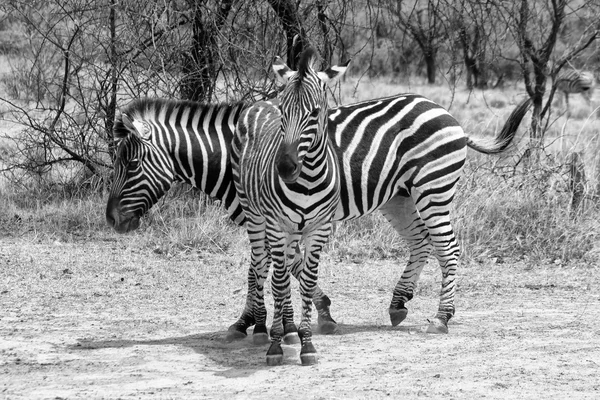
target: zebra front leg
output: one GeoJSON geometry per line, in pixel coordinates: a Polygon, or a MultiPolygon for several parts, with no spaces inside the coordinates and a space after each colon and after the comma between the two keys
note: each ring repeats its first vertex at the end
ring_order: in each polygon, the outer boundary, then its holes
{"type": "Polygon", "coordinates": [[[305,253],[304,266],[299,275],[299,284],[302,303],[302,319],[298,331],[301,342],[301,351],[300,355],[302,366],[312,365],[317,363],[317,352],[312,342],[311,317],[313,296],[318,280],[318,269],[321,252],[331,233],[333,225],[329,222],[324,224],[317,229],[307,234],[305,240],[305,253]]]}
{"type": "Polygon", "coordinates": [[[268,332],[266,326],[266,309],[264,303],[264,284],[269,273],[270,254],[266,245],[264,230],[264,223],[248,222],[247,228],[251,244],[251,258],[250,267],[248,273],[248,293],[246,299],[246,304],[242,315],[234,324],[229,327],[226,337],[226,341],[231,341],[244,339],[247,336],[246,329],[255,324],[253,335],[253,343],[259,345],[269,343],[268,332]]]}
{"type": "MultiPolygon", "coordinates": [[[[283,311],[283,331],[284,329],[283,339],[284,343],[290,345],[299,343],[298,329],[294,321],[294,313],[291,298],[282,305],[283,311]]],[[[302,260],[300,257],[301,254],[299,248],[299,239],[295,242],[286,247],[286,253],[285,264],[288,269],[297,280],[299,279],[299,272],[302,266],[302,260]]]]}
{"type": "MultiPolygon", "coordinates": [[[[284,327],[283,323],[285,310],[284,306],[291,303],[290,288],[290,273],[285,264],[285,241],[280,238],[276,245],[272,246],[272,253],[273,273],[271,279],[274,302],[274,312],[273,323],[271,329],[271,344],[267,352],[266,357],[267,365],[271,366],[280,365],[283,360],[283,351],[281,347],[281,342],[284,335],[284,327]]],[[[274,236],[273,240],[278,240],[274,236]]]]}
{"type": "MultiPolygon", "coordinates": [[[[313,295],[313,304],[314,304],[318,314],[318,322],[319,332],[322,334],[332,334],[338,331],[338,324],[332,317],[330,311],[331,302],[328,296],[323,292],[318,284],[315,287],[313,295]]],[[[303,265],[303,258],[299,246],[295,247],[294,257],[291,268],[291,271],[294,277],[299,281],[300,279],[300,275],[303,265]]],[[[292,331],[292,325],[297,333],[297,329],[293,321],[289,322],[284,320],[284,328],[286,331],[286,337],[287,339],[288,328],[290,333],[292,331]]]]}
{"type": "Polygon", "coordinates": [[[254,310],[256,287],[256,275],[253,268],[249,267],[248,272],[248,277],[247,282],[248,286],[245,306],[241,316],[237,321],[228,328],[225,340],[229,342],[245,339],[247,336],[247,329],[255,324],[254,310]]]}

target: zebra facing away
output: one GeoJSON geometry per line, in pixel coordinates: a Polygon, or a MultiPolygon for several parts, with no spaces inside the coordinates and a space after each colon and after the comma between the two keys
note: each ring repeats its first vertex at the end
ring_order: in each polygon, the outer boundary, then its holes
{"type": "Polygon", "coordinates": [[[556,86],[558,90],[563,92],[565,96],[566,108],[569,109],[569,94],[576,94],[580,93],[589,105],[594,87],[594,77],[593,73],[584,71],[579,71],[571,69],[572,70],[562,70],[557,77],[556,86]]]}
{"type": "MultiPolygon", "coordinates": [[[[290,271],[300,240],[305,244],[304,256],[297,276],[302,302],[302,319],[297,331],[301,344],[300,356],[303,366],[316,363],[316,351],[312,343],[311,321],[312,293],[317,281],[320,254],[332,231],[332,218],[339,202],[339,173],[337,160],[327,135],[328,105],[326,83],[340,76],[347,67],[332,67],[318,74],[313,68],[316,51],[309,47],[300,56],[298,71],[292,71],[278,58],[273,67],[277,76],[287,83],[277,103],[259,102],[242,112],[232,144],[231,161],[234,183],[247,220],[246,225],[251,245],[251,268],[255,273],[257,300],[263,301],[263,287],[269,271],[269,262],[273,263],[272,286],[275,310],[271,332],[271,345],[267,353],[267,365],[280,365],[283,358],[281,343],[284,333],[284,320],[296,332],[290,298],[290,271]]],[[[256,326],[266,325],[264,303],[255,304],[256,326]]]]}
{"type": "MultiPolygon", "coordinates": [[[[509,145],[530,105],[529,99],[517,106],[494,141],[490,144],[480,143],[469,138],[459,139],[461,129],[455,119],[440,106],[419,95],[403,94],[385,98],[370,100],[329,110],[328,133],[340,165],[340,200],[333,221],[349,220],[380,210],[408,245],[410,254],[404,271],[394,290],[389,312],[392,324],[399,324],[408,315],[404,304],[412,298],[420,274],[433,248],[424,218],[417,211],[417,204],[422,208],[440,207],[446,212],[450,205],[458,170],[464,161],[464,152],[455,150],[463,144],[485,154],[499,153],[509,145]],[[414,188],[415,184],[423,185],[428,182],[428,190],[421,192],[414,188]],[[445,139],[450,133],[458,139],[452,141],[445,139]]],[[[107,223],[120,233],[138,228],[141,217],[165,194],[174,181],[185,182],[222,201],[231,219],[241,225],[246,220],[231,178],[230,146],[240,114],[247,104],[204,104],[185,101],[146,99],[135,101],[125,108],[115,122],[113,133],[117,148],[114,164],[114,178],[106,208],[107,223]]],[[[429,327],[430,332],[447,332],[447,320],[453,315],[454,279],[455,265],[446,263],[442,254],[441,261],[443,281],[438,316],[429,327]]],[[[255,325],[254,308],[256,299],[254,273],[249,269],[245,313],[230,328],[228,339],[245,338],[247,328],[255,325]]],[[[319,316],[319,329],[327,334],[338,327],[329,314],[330,299],[322,293],[317,285],[313,297],[319,316]]],[[[254,332],[263,338],[267,327],[256,326],[254,332]]],[[[297,256],[292,271],[296,277],[301,263],[297,256]]]]}

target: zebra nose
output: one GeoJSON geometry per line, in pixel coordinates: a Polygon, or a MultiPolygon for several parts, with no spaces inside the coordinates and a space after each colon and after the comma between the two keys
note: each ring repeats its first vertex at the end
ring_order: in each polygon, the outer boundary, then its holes
{"type": "Polygon", "coordinates": [[[280,158],[277,167],[280,176],[283,180],[287,182],[291,182],[295,181],[297,177],[299,172],[300,166],[297,160],[296,160],[288,154],[283,154],[280,158]]]}
{"type": "Polygon", "coordinates": [[[106,220],[108,225],[112,227],[114,227],[118,224],[119,218],[118,205],[119,207],[119,200],[114,198],[110,198],[107,204],[106,213],[106,220]]]}

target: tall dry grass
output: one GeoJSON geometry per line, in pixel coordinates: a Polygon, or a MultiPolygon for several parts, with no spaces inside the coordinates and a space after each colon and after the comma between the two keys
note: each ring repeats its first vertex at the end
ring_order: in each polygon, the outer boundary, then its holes
{"type": "MultiPolygon", "coordinates": [[[[512,258],[529,261],[532,266],[542,263],[600,263],[600,214],[595,189],[598,185],[597,168],[600,155],[599,122],[595,117],[593,106],[588,106],[580,99],[572,99],[572,107],[587,108],[587,112],[571,113],[569,120],[563,114],[554,121],[548,132],[547,148],[540,164],[526,169],[520,160],[527,142],[529,120],[522,124],[515,145],[501,157],[483,155],[470,151],[453,205],[454,226],[462,246],[462,258],[468,262],[476,262],[491,258],[498,260],[512,258]],[[573,212],[570,208],[571,197],[566,161],[572,152],[581,152],[587,176],[586,199],[580,209],[573,212]]],[[[126,235],[117,235],[104,223],[104,212],[107,193],[41,193],[33,188],[16,191],[5,182],[0,191],[0,234],[26,237],[32,240],[74,241],[101,240],[115,240],[127,242],[130,246],[167,255],[193,251],[201,255],[220,255],[243,260],[249,251],[245,231],[229,222],[225,212],[219,204],[207,202],[203,196],[184,187],[178,187],[156,205],[144,219],[140,230],[126,235]]],[[[357,83],[347,82],[342,86],[341,99],[346,103],[410,91],[422,94],[449,108],[468,134],[477,137],[492,137],[502,126],[507,116],[525,95],[514,89],[479,92],[453,91],[444,87],[397,85],[382,81],[362,81],[357,83]]],[[[337,225],[335,233],[327,248],[327,257],[355,262],[379,259],[405,259],[407,252],[402,240],[379,213],[337,225]]]]}

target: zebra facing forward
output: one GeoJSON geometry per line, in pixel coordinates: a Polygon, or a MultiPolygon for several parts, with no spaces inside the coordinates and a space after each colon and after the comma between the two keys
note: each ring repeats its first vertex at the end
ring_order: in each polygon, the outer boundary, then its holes
{"type": "MultiPolygon", "coordinates": [[[[406,303],[412,298],[417,281],[432,249],[424,221],[417,211],[412,195],[425,207],[424,201],[434,202],[435,192],[440,199],[444,198],[449,210],[451,197],[445,190],[454,190],[455,168],[464,162],[463,156],[445,142],[428,139],[443,136],[444,131],[460,129],[457,121],[438,105],[423,97],[412,94],[403,94],[386,98],[370,100],[329,110],[328,133],[340,165],[340,201],[333,221],[349,220],[380,210],[407,243],[410,251],[408,262],[394,291],[389,312],[392,324],[399,324],[407,315],[406,303]],[[423,172],[427,163],[433,190],[421,198],[412,188],[419,169],[423,172]]],[[[241,225],[246,220],[231,178],[230,146],[240,114],[247,104],[203,104],[194,102],[156,99],[136,100],[123,110],[115,122],[113,133],[117,148],[114,164],[114,178],[106,208],[107,223],[120,233],[138,228],[141,217],[165,194],[174,181],[185,182],[222,201],[232,220],[241,225]]],[[[517,106],[492,144],[485,144],[466,138],[466,146],[487,154],[499,153],[509,145],[531,103],[527,99],[517,106]]],[[[453,312],[454,278],[442,264],[443,282],[439,310],[443,318],[429,326],[431,332],[447,332],[446,322],[453,312]]],[[[255,281],[253,272],[249,269],[245,312],[241,319],[231,326],[229,338],[238,339],[246,336],[246,329],[254,325],[255,281]]],[[[333,332],[337,326],[329,313],[331,301],[316,286],[313,299],[318,311],[320,331],[333,332]]],[[[300,259],[296,258],[292,271],[297,275],[300,259]]]]}
{"type": "MultiPolygon", "coordinates": [[[[298,274],[299,286],[302,302],[302,319],[297,331],[301,342],[300,358],[303,365],[316,364],[316,351],[312,342],[311,321],[312,297],[317,281],[320,254],[332,231],[332,218],[339,202],[339,173],[337,160],[327,135],[328,102],[326,84],[344,73],[346,66],[334,67],[318,74],[313,68],[317,52],[309,47],[300,56],[298,71],[291,71],[279,58],[273,67],[277,76],[287,83],[280,97],[280,103],[259,102],[242,113],[232,145],[231,159],[234,183],[247,220],[246,225],[251,245],[251,268],[255,273],[258,298],[262,300],[262,290],[269,271],[269,255],[273,264],[272,283],[275,310],[271,332],[271,345],[267,353],[267,365],[280,365],[283,358],[281,343],[284,333],[284,320],[293,325],[293,311],[290,306],[290,271],[300,240],[305,244],[304,257],[298,274]]],[[[254,312],[257,326],[265,325],[264,303],[254,312]]]]}
{"type": "Polygon", "coordinates": [[[591,72],[572,70],[564,70],[559,73],[556,82],[556,88],[564,93],[567,110],[569,109],[569,94],[576,94],[580,93],[589,105],[594,87],[594,77],[591,72]]]}

